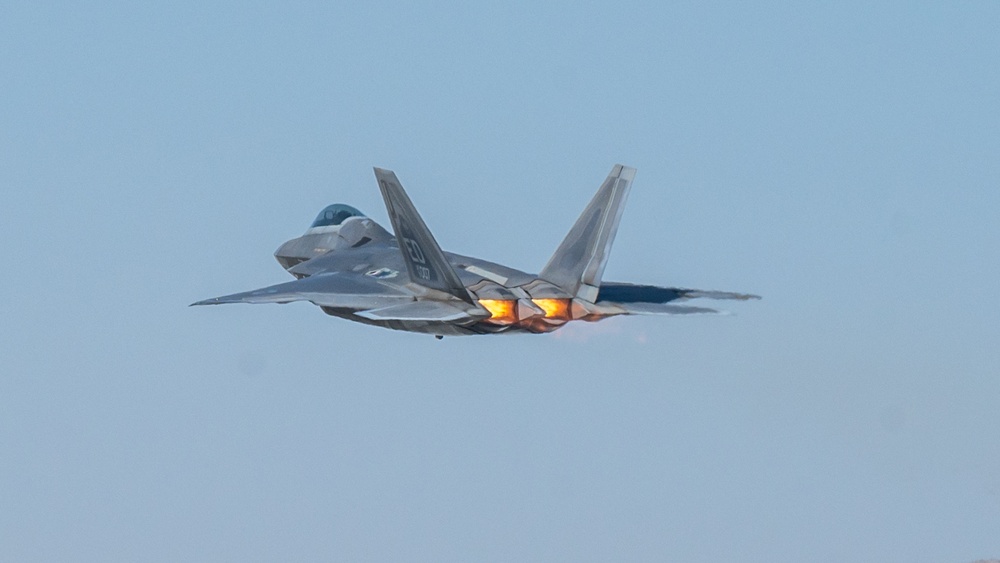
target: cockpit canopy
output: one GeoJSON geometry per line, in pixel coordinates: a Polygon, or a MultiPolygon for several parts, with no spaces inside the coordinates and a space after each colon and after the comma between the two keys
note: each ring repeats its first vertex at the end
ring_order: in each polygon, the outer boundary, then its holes
{"type": "Polygon", "coordinates": [[[310,226],[312,228],[330,226],[338,226],[345,220],[351,217],[364,217],[363,213],[353,207],[343,204],[333,204],[328,206],[321,212],[310,226]]]}

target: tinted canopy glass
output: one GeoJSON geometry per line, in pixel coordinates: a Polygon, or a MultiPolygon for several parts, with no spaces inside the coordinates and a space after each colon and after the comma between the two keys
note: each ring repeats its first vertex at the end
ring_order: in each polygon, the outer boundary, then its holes
{"type": "Polygon", "coordinates": [[[349,217],[364,216],[360,211],[350,206],[342,204],[333,204],[325,208],[317,217],[315,221],[311,224],[310,228],[326,226],[334,226],[339,225],[349,217]]]}

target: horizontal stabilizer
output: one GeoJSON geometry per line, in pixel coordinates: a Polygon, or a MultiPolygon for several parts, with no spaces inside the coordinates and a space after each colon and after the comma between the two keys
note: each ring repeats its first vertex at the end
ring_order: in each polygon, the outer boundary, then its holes
{"type": "Polygon", "coordinates": [[[383,321],[388,320],[442,322],[460,323],[464,321],[475,321],[489,316],[488,312],[467,311],[443,302],[427,301],[412,301],[408,303],[354,313],[358,316],[372,320],[383,321]]]}

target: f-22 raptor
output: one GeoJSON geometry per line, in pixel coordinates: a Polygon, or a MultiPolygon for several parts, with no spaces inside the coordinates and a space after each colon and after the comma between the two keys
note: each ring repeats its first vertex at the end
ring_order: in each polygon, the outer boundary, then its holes
{"type": "Polygon", "coordinates": [[[636,169],[617,164],[543,269],[536,275],[488,261],[442,251],[392,170],[373,169],[393,227],[393,234],[351,206],[332,204],[322,211],[303,236],[282,244],[274,254],[277,260],[297,280],[259,289],[196,302],[192,304],[312,302],[330,315],[362,323],[437,336],[552,332],[571,321],[597,321],[614,316],[644,314],[677,315],[720,312],[706,307],[676,304],[694,298],[748,300],[760,297],[748,294],[601,281],[636,169]]]}

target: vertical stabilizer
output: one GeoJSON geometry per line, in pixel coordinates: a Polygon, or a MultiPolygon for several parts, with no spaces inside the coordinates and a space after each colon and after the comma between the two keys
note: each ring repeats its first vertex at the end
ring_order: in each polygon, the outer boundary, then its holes
{"type": "Polygon", "coordinates": [[[618,164],[614,166],[611,172],[589,204],[539,275],[543,279],[547,280],[577,297],[595,303],[604,270],[618,227],[628,193],[635,175],[636,169],[618,164]]]}
{"type": "Polygon", "coordinates": [[[374,171],[402,254],[406,263],[411,281],[419,285],[444,292],[473,305],[472,298],[461,282],[457,274],[448,262],[439,246],[403,189],[394,172],[375,167],[374,171]]]}

